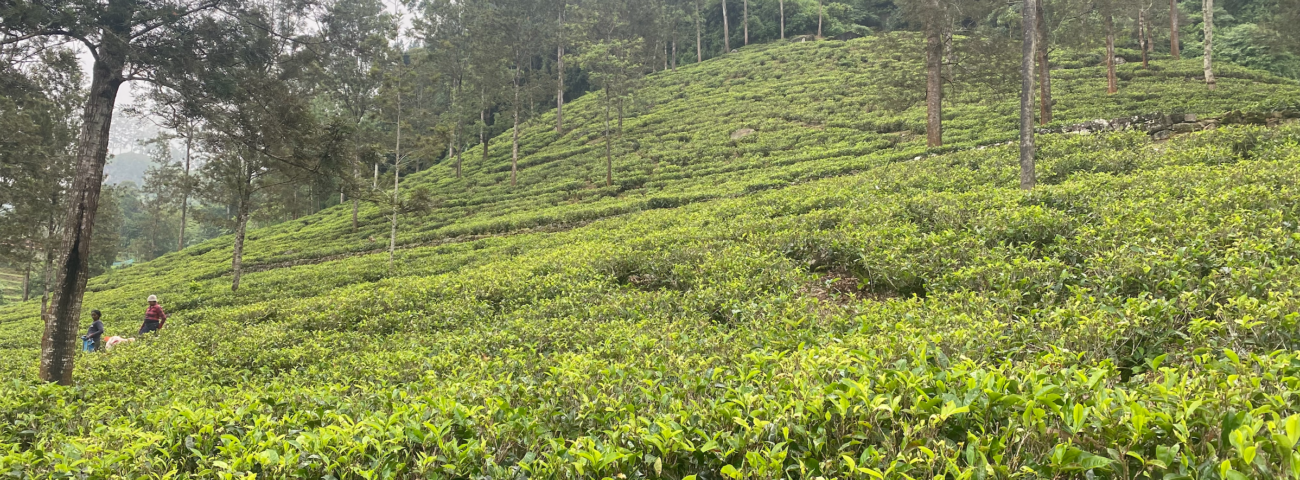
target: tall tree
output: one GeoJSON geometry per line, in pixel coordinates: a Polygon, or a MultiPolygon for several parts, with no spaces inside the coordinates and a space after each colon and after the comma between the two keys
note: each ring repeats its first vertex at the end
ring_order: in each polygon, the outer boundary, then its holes
{"type": "Polygon", "coordinates": [[[1170,33],[1171,51],[1171,55],[1174,60],[1180,60],[1179,31],[1179,12],[1177,7],[1176,0],[1169,0],[1170,12],[1170,21],[1171,29],[1170,33]]]}
{"type": "Polygon", "coordinates": [[[823,38],[823,29],[824,7],[824,0],[818,0],[818,19],[817,38],[823,38]]]}
{"type": "Polygon", "coordinates": [[[1212,52],[1213,30],[1213,18],[1214,0],[1203,0],[1203,17],[1204,47],[1203,62],[1205,82],[1209,90],[1215,90],[1217,85],[1212,69],[1212,52]]]}
{"type": "Polygon", "coordinates": [[[279,185],[302,181],[317,175],[332,175],[339,172],[342,134],[349,129],[321,123],[311,109],[305,86],[286,79],[290,70],[300,68],[294,58],[292,35],[288,32],[274,32],[262,26],[287,24],[286,19],[274,20],[277,15],[289,16],[285,12],[258,7],[246,12],[248,20],[230,34],[242,41],[228,41],[216,47],[224,57],[234,60],[229,67],[209,66],[199,79],[201,90],[213,92],[214,96],[202,106],[209,134],[205,141],[210,152],[208,160],[203,167],[205,193],[210,200],[234,206],[231,291],[238,291],[243,270],[242,262],[248,222],[279,185]]]}
{"type": "Polygon", "coordinates": [[[1142,62],[1142,67],[1145,69],[1149,67],[1148,62],[1148,53],[1149,47],[1146,22],[1146,11],[1145,7],[1140,7],[1137,21],[1138,31],[1138,38],[1142,62]]]}
{"type": "Polygon", "coordinates": [[[778,0],[779,12],[780,38],[784,40],[785,38],[785,17],[784,0],[778,0]]]}
{"type": "Polygon", "coordinates": [[[125,81],[149,79],[159,64],[190,65],[196,60],[195,52],[207,51],[195,43],[209,28],[201,23],[228,0],[74,0],[52,3],[17,0],[0,4],[0,46],[42,37],[59,36],[81,43],[90,51],[93,61],[89,91],[84,107],[73,178],[63,226],[64,236],[57,254],[58,262],[51,309],[45,316],[45,331],[42,340],[40,377],[46,381],[71,385],[82,299],[88,275],[89,259],[114,107],[119,88],[125,81]]]}
{"type": "Polygon", "coordinates": [[[729,42],[729,26],[726,2],[726,0],[721,0],[721,8],[723,23],[723,37],[724,45],[723,54],[729,53],[731,50],[729,42]]]}
{"type": "Polygon", "coordinates": [[[696,47],[697,55],[697,63],[702,62],[703,61],[702,50],[702,20],[700,8],[700,0],[695,0],[695,14],[694,18],[695,22],[697,37],[697,43],[696,47]]]}
{"type": "Polygon", "coordinates": [[[1108,94],[1114,94],[1118,92],[1117,78],[1115,56],[1115,38],[1113,16],[1109,8],[1107,8],[1103,15],[1103,20],[1106,33],[1106,57],[1108,94]]]}
{"type": "Polygon", "coordinates": [[[1035,0],[1024,0],[1022,7],[1022,36],[1020,122],[1020,189],[1029,190],[1035,186],[1035,150],[1033,116],[1035,45],[1037,38],[1038,23],[1036,19],[1037,7],[1035,0]]]}
{"type": "MultiPolygon", "coordinates": [[[[321,42],[314,47],[319,56],[313,64],[319,69],[318,74],[324,87],[335,103],[348,113],[352,126],[352,145],[350,186],[352,191],[352,229],[358,229],[359,198],[356,184],[364,179],[361,169],[363,144],[368,141],[366,125],[377,108],[376,96],[383,80],[376,64],[391,56],[387,45],[395,33],[391,27],[392,21],[381,0],[332,0],[325,7],[325,11],[319,21],[321,25],[321,42]]],[[[344,193],[339,194],[342,203],[344,193]]]]}
{"type": "Polygon", "coordinates": [[[943,43],[941,39],[941,18],[928,18],[925,25],[926,33],[925,57],[927,85],[926,89],[927,121],[927,142],[930,147],[942,146],[942,108],[943,90],[942,65],[943,43]]]}
{"type": "Polygon", "coordinates": [[[748,0],[743,0],[743,9],[742,13],[743,17],[744,42],[744,46],[749,44],[749,38],[748,21],[749,17],[748,12],[748,0]]]}
{"type": "Polygon", "coordinates": [[[1049,42],[1048,30],[1043,0],[1034,0],[1034,17],[1036,21],[1037,42],[1035,46],[1039,70],[1040,106],[1040,123],[1046,125],[1052,122],[1053,116],[1053,102],[1051,84],[1051,72],[1048,54],[1049,42]]]}
{"type": "MultiPolygon", "coordinates": [[[[563,134],[563,115],[564,93],[564,77],[565,73],[564,66],[564,11],[567,7],[567,1],[562,0],[560,5],[559,20],[559,27],[557,30],[559,40],[557,43],[557,71],[556,130],[557,134],[563,134]]],[[[674,43],[674,68],[675,66],[675,41],[674,43]]]]}

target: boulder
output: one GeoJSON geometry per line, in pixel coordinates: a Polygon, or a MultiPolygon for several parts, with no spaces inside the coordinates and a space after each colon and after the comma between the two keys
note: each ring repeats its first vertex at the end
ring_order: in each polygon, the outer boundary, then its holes
{"type": "Polygon", "coordinates": [[[1176,133],[1189,133],[1197,130],[1197,124],[1193,123],[1179,123],[1172,126],[1171,130],[1176,133]]]}
{"type": "Polygon", "coordinates": [[[1155,140],[1164,140],[1169,138],[1173,133],[1168,130],[1159,130],[1152,135],[1155,140]]]}
{"type": "Polygon", "coordinates": [[[738,140],[747,136],[751,134],[755,133],[755,130],[747,128],[743,128],[735,131],[731,133],[730,138],[733,140],[738,140]]]}

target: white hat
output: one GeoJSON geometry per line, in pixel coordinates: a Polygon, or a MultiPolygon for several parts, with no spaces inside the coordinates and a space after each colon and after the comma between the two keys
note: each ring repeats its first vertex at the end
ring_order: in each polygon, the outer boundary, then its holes
{"type": "Polygon", "coordinates": [[[147,299],[147,301],[152,302],[157,302],[158,300],[156,295],[150,295],[147,299]]]}

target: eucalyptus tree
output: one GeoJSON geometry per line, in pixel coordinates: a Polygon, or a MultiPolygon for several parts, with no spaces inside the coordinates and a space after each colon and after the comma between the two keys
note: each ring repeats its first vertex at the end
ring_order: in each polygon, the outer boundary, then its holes
{"type": "Polygon", "coordinates": [[[591,80],[602,92],[601,98],[604,114],[604,130],[606,166],[606,186],[612,185],[612,153],[610,120],[611,106],[625,96],[644,67],[638,54],[644,43],[643,38],[631,34],[633,17],[630,12],[634,7],[633,0],[587,0],[581,4],[581,22],[585,34],[580,46],[581,53],[578,57],[578,62],[588,73],[591,80]]]}
{"type": "MultiPolygon", "coordinates": [[[[327,4],[319,21],[321,25],[320,40],[312,50],[319,54],[314,64],[319,80],[332,100],[348,114],[352,127],[351,181],[346,183],[353,186],[352,211],[352,229],[357,230],[359,204],[355,185],[361,172],[363,145],[368,130],[365,126],[377,108],[377,97],[382,81],[381,64],[392,57],[390,43],[396,34],[393,21],[381,0],[333,0],[327,4]]],[[[344,202],[344,192],[340,192],[340,202],[344,202]]]]}
{"type": "Polygon", "coordinates": [[[180,140],[184,149],[182,167],[164,179],[170,189],[169,198],[178,199],[177,205],[179,212],[177,243],[177,250],[185,249],[190,199],[193,192],[194,182],[191,174],[197,139],[201,129],[201,120],[197,105],[174,90],[155,85],[146,96],[148,108],[147,112],[132,108],[134,114],[153,120],[167,130],[152,141],[160,148],[168,148],[171,141],[180,140]]]}
{"type": "Polygon", "coordinates": [[[472,19],[468,17],[474,13],[469,7],[468,2],[445,0],[430,0],[422,4],[422,12],[412,20],[414,33],[424,44],[426,51],[426,59],[432,66],[440,71],[449,102],[446,109],[442,112],[443,122],[448,124],[449,141],[447,147],[447,159],[452,162],[455,178],[462,177],[462,153],[466,144],[463,132],[470,104],[463,100],[463,88],[467,79],[470,57],[468,53],[474,38],[469,29],[472,19]]]}
{"type": "Polygon", "coordinates": [[[1214,0],[1203,0],[1203,30],[1204,34],[1203,47],[1203,59],[1204,77],[1208,90],[1216,90],[1216,80],[1212,68],[1212,46],[1213,34],[1214,0]]]}
{"type": "Polygon", "coordinates": [[[1028,190],[1035,186],[1035,133],[1033,123],[1034,71],[1036,42],[1038,38],[1037,4],[1039,0],[1024,0],[1021,7],[1022,19],[1022,43],[1020,109],[1020,188],[1028,190]]]}
{"type": "Polygon", "coordinates": [[[208,127],[205,145],[209,153],[203,169],[203,191],[210,201],[233,206],[232,291],[238,290],[242,273],[242,260],[248,222],[269,190],[279,185],[307,180],[318,175],[336,175],[344,161],[340,155],[347,127],[322,121],[311,108],[309,94],[303,82],[294,80],[294,76],[302,67],[294,56],[297,44],[287,32],[274,33],[263,26],[288,24],[285,20],[275,20],[275,10],[256,8],[243,12],[247,19],[229,32],[240,40],[223,43],[218,53],[231,61],[227,64],[209,66],[196,81],[195,90],[213,92],[202,105],[203,118],[208,127]]]}
{"type": "Polygon", "coordinates": [[[1176,60],[1180,59],[1179,30],[1179,11],[1177,7],[1177,0],[1169,0],[1170,32],[1170,52],[1173,59],[1176,60]]]}
{"type": "MultiPolygon", "coordinates": [[[[908,0],[900,2],[900,7],[910,20],[923,25],[925,38],[926,104],[926,121],[927,143],[930,147],[942,146],[943,63],[944,43],[943,39],[946,35],[952,20],[951,13],[952,7],[944,0],[908,0]]],[[[819,18],[819,37],[821,23],[819,18]]]]}

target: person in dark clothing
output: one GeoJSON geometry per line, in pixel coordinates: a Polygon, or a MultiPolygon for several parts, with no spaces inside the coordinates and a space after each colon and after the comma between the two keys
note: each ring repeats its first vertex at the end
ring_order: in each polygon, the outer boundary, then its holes
{"type": "Polygon", "coordinates": [[[154,295],[150,295],[147,300],[149,305],[146,311],[144,322],[138,334],[142,334],[158,331],[164,327],[167,317],[162,307],[158,303],[158,298],[154,295]]]}
{"type": "Polygon", "coordinates": [[[88,352],[98,351],[103,348],[102,336],[104,332],[104,326],[101,320],[102,313],[98,310],[91,310],[91,316],[93,321],[86,335],[82,337],[83,341],[83,349],[88,352]]]}

